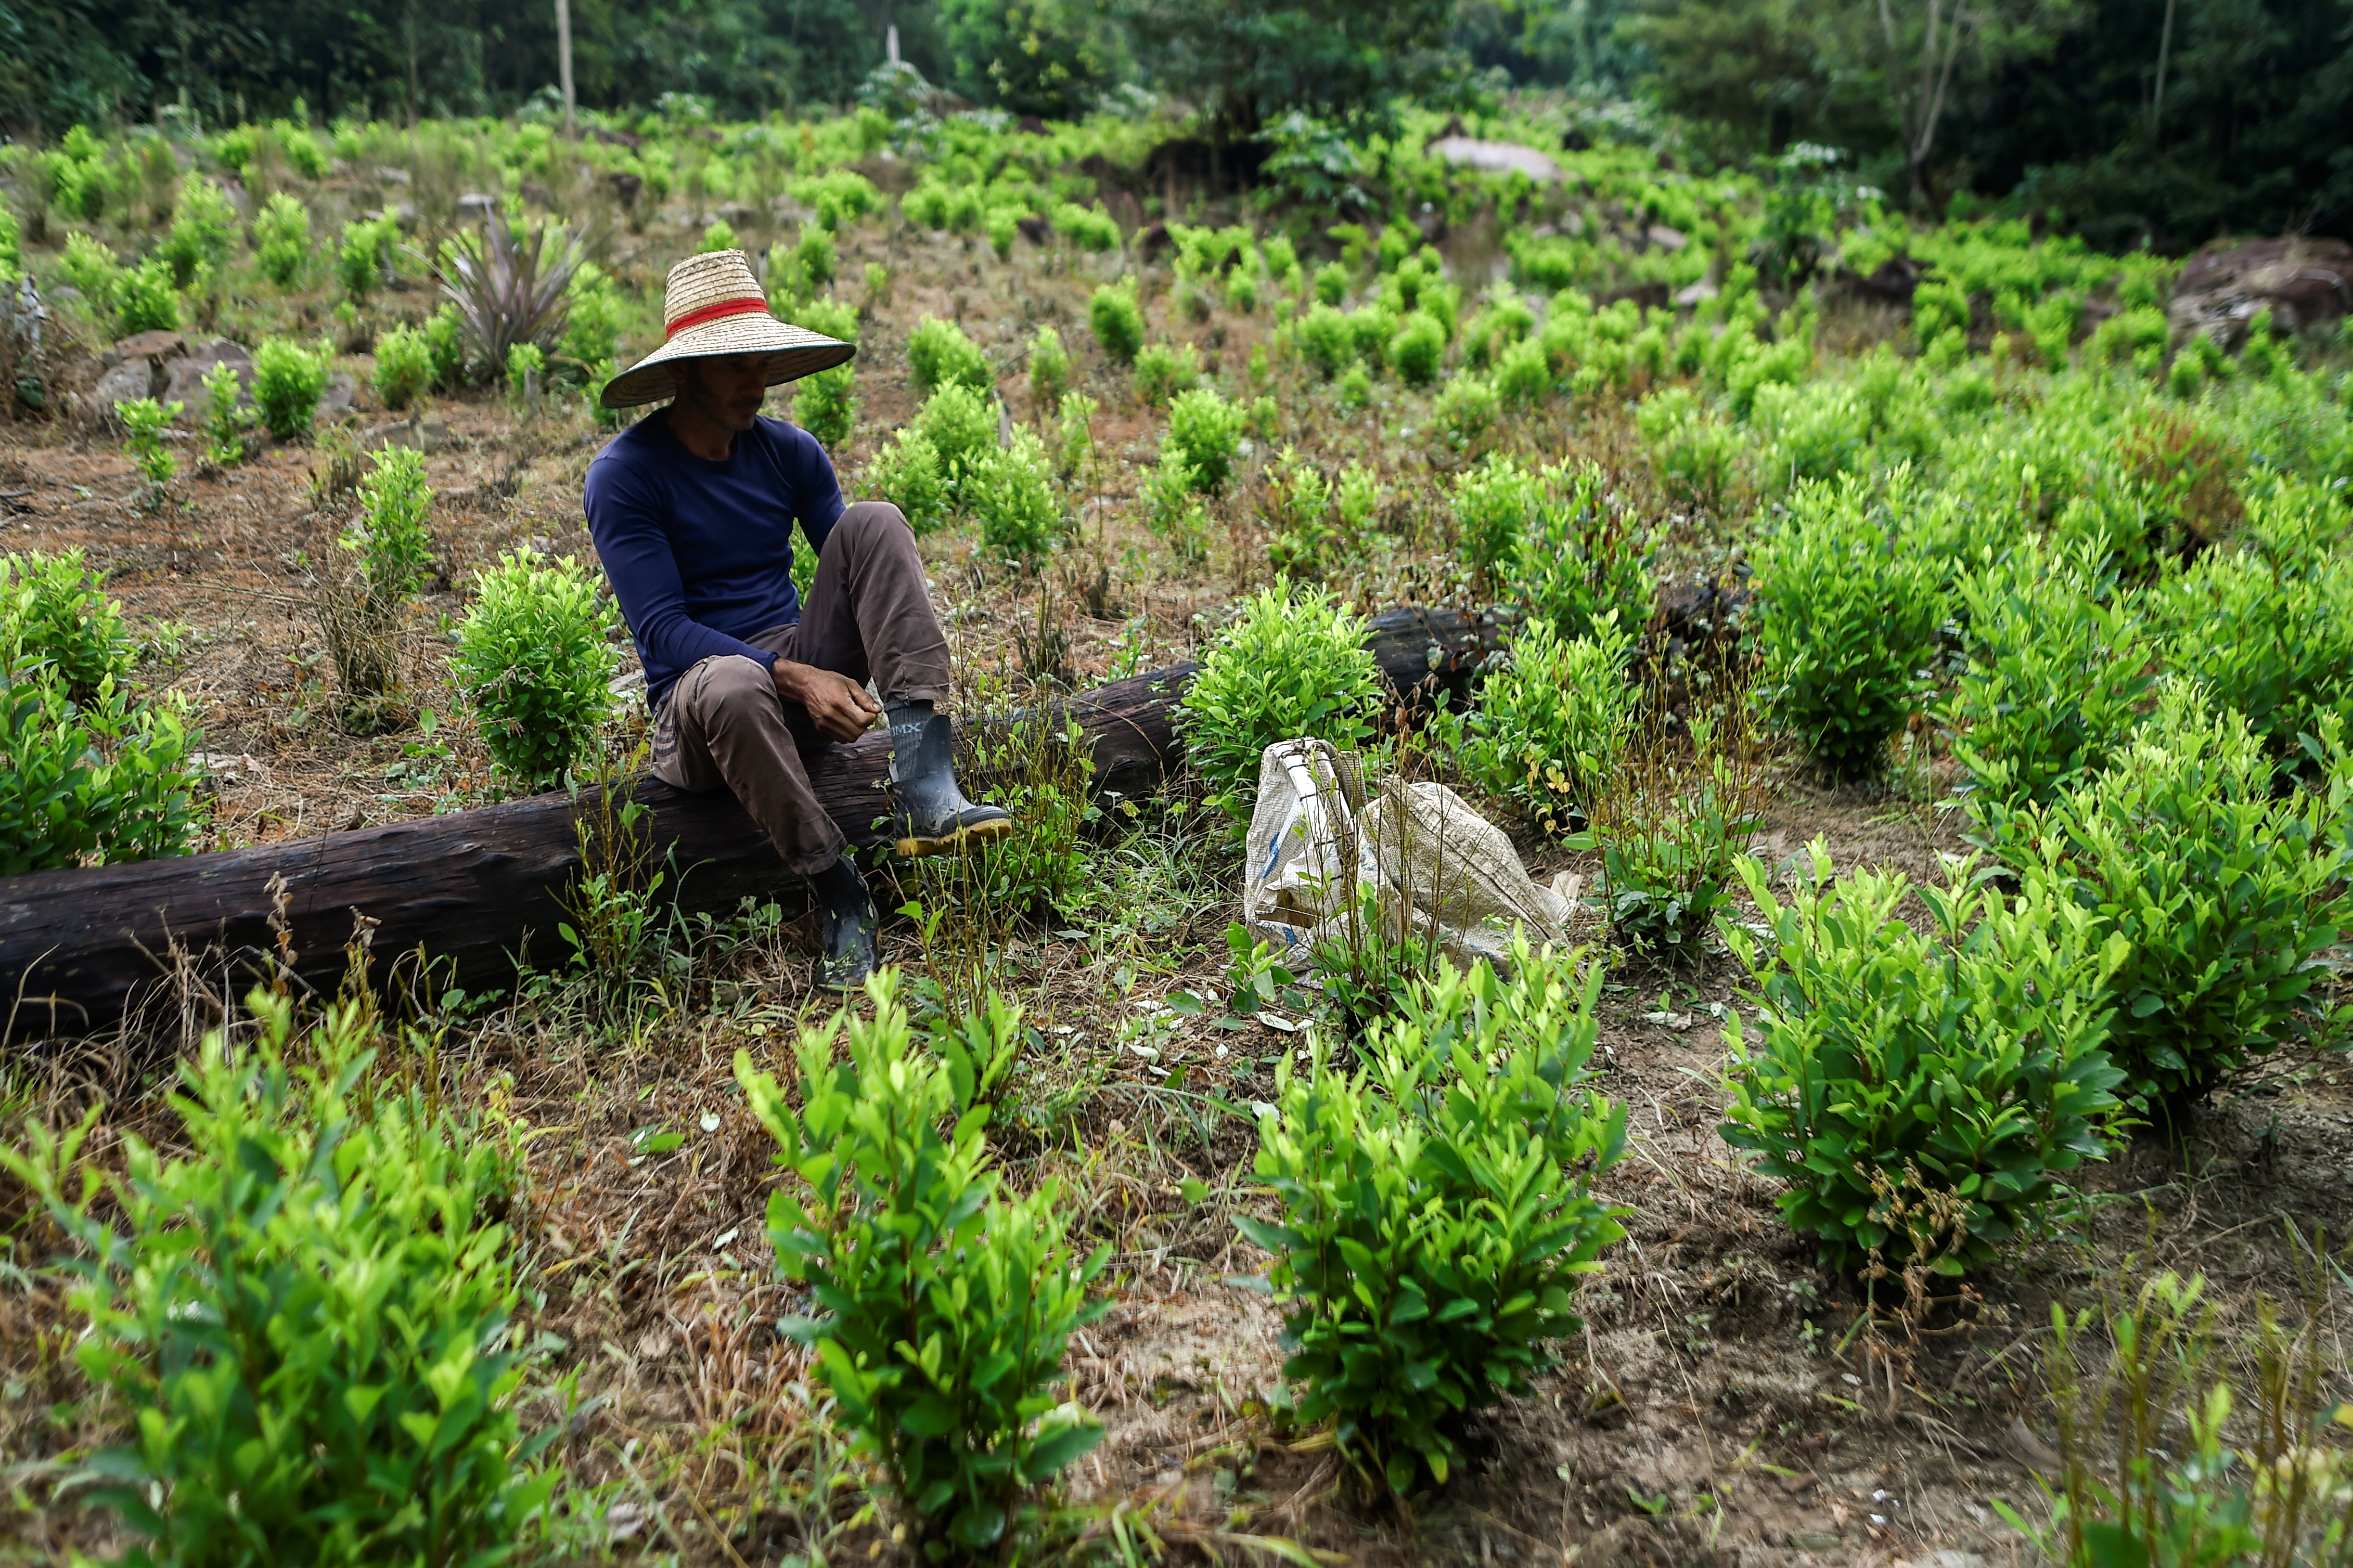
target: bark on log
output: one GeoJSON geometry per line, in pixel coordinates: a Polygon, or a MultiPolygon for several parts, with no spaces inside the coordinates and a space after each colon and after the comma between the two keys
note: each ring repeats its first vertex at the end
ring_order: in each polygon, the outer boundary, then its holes
{"type": "MultiPolygon", "coordinates": [[[[82,1035],[114,1023],[168,978],[171,948],[205,955],[198,971],[235,995],[269,969],[273,879],[285,879],[288,931],[302,980],[328,991],[342,978],[355,914],[372,918],[375,970],[420,947],[458,984],[477,989],[512,980],[518,957],[548,963],[561,957],[559,899],[579,864],[575,818],[595,801],[554,794],[438,817],[208,855],[0,879],[0,979],[13,1003],[7,1036],[82,1035]]],[[[684,912],[732,912],[746,896],[772,898],[797,890],[771,845],[726,791],[694,796],[650,781],[638,787],[653,844],[672,860],[665,892],[684,912]]],[[[1198,666],[1187,664],[1076,694],[1059,704],[1079,721],[1092,745],[1097,788],[1134,796],[1149,793],[1178,759],[1173,710],[1198,666]]],[[[1482,626],[1452,612],[1401,609],[1375,617],[1368,647],[1400,695],[1461,696],[1487,647],[1482,626]]],[[[879,731],[808,759],[818,797],[855,845],[881,844],[889,738],[879,731]]]]}

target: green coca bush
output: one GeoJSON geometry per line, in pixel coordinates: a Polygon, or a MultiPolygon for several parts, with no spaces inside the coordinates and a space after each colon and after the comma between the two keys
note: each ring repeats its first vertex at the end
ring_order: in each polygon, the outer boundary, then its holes
{"type": "Polygon", "coordinates": [[[1564,641],[1548,620],[1535,618],[1521,628],[1510,645],[1508,663],[1486,676],[1475,709],[1452,725],[1456,760],[1463,773],[1488,793],[1511,801],[1547,833],[1564,836],[1583,821],[1596,796],[1606,786],[1625,740],[1638,694],[1625,673],[1632,641],[1606,618],[1590,636],[1564,641]]]}
{"type": "Polygon", "coordinates": [[[347,221],[343,226],[334,254],[335,275],[347,294],[354,300],[364,302],[392,275],[394,253],[399,243],[398,219],[388,211],[375,217],[347,221]]]}
{"type": "Polygon", "coordinates": [[[300,200],[284,191],[275,193],[253,221],[253,241],[257,266],[265,277],[282,289],[294,286],[311,266],[312,247],[311,214],[300,200]]]}
{"type": "Polygon", "coordinates": [[[104,574],[89,567],[83,552],[79,547],[56,555],[34,552],[0,558],[0,657],[16,669],[36,663],[69,696],[86,700],[110,677],[119,682],[128,678],[139,649],[125,625],[120,605],[104,593],[104,574]]]}
{"type": "Polygon", "coordinates": [[[1090,300],[1089,323],[1099,347],[1114,361],[1124,363],[1134,362],[1145,341],[1145,321],[1132,280],[1119,285],[1104,285],[1096,289],[1090,300]]]}
{"type": "Polygon", "coordinates": [[[1312,308],[1297,324],[1295,340],[1302,355],[1324,381],[1332,380],[1356,359],[1356,339],[1345,314],[1332,304],[1320,303],[1312,308]]]}
{"type": "Polygon", "coordinates": [[[1841,1268],[1916,1266],[1951,1276],[1990,1262],[2024,1223],[2056,1196],[2064,1173],[2105,1153],[2123,1075],[2104,1049],[2113,1012],[2105,984],[2126,957],[2120,942],[2104,940],[2096,916],[2042,887],[2008,900],[1961,865],[1947,888],[1915,887],[1899,872],[1861,872],[1834,880],[1828,851],[1817,841],[1806,873],[1783,901],[1760,864],[1745,859],[1741,872],[1764,932],[1727,922],[1721,929],[1754,987],[1755,1022],[1726,1022],[1727,1143],[1758,1153],[1763,1173],[1786,1184],[1778,1201],[1787,1220],[1841,1268]],[[1916,931],[1896,910],[1916,893],[1931,918],[1916,931]]]}
{"type": "Polygon", "coordinates": [[[998,421],[995,407],[980,394],[961,384],[950,384],[934,392],[917,411],[913,427],[928,441],[936,455],[943,481],[962,504],[960,488],[965,477],[976,471],[983,457],[997,447],[998,421]]]}
{"type": "Polygon", "coordinates": [[[1233,464],[1240,449],[1247,410],[1208,388],[1196,388],[1176,397],[1171,407],[1164,447],[1177,453],[1194,471],[1198,489],[1213,493],[1223,490],[1232,476],[1233,464]]]}
{"type": "Polygon", "coordinates": [[[429,387],[434,378],[431,354],[425,332],[416,327],[399,326],[379,334],[375,345],[375,367],[373,379],[376,392],[388,409],[397,412],[405,410],[429,387]]]}
{"type": "Polygon", "coordinates": [[[1132,385],[1138,401],[1155,407],[1166,405],[1178,395],[1197,387],[1200,377],[1196,350],[1190,342],[1176,344],[1155,343],[1145,346],[1135,353],[1132,385]]]}
{"type": "Polygon", "coordinates": [[[2152,677],[2153,647],[2137,606],[2119,590],[2103,589],[2091,549],[2048,545],[2031,539],[1961,580],[1957,592],[1966,617],[1968,663],[1940,716],[1955,731],[1954,753],[1968,773],[1971,807],[1982,816],[2028,804],[2048,802],[2103,767],[2129,735],[2152,677]]]}
{"type": "Polygon", "coordinates": [[[1860,484],[1803,486],[1794,499],[1792,515],[1759,545],[1754,589],[1762,653],[1778,722],[1836,777],[1856,777],[1877,771],[1889,739],[1904,727],[1913,710],[1944,613],[1939,563],[1897,538],[1894,528],[1872,515],[1860,484]]]}
{"type": "Polygon", "coordinates": [[[1034,335],[1029,351],[1029,367],[1032,409],[1039,412],[1056,405],[1069,390],[1072,364],[1058,331],[1050,325],[1041,325],[1034,335]]]}
{"type": "Polygon", "coordinates": [[[925,315],[908,340],[907,355],[912,382],[918,395],[928,395],[951,385],[967,388],[984,401],[995,393],[995,375],[983,351],[954,322],[925,315]]]}
{"type": "Polygon", "coordinates": [[[2304,563],[2269,561],[2246,551],[2213,550],[2156,595],[2153,616],[2170,665],[2192,674],[2206,686],[2216,704],[2241,713],[2277,760],[2298,757],[2301,737],[2316,734],[2324,714],[2353,722],[2353,557],[2339,552],[2304,563]]]}
{"type": "Polygon", "coordinates": [[[1996,834],[2005,854],[2029,880],[2050,885],[2120,944],[2124,958],[2110,984],[2116,1013],[2109,1047],[2134,1093],[2156,1100],[2210,1089],[2248,1060],[2302,1037],[2340,1039],[2353,1012],[2332,1005],[2317,988],[2329,972],[2329,954],[2353,922],[2353,774],[2334,715],[2323,721],[2328,776],[2322,790],[2284,792],[2260,740],[2239,714],[2213,710],[2201,688],[2177,679],[2164,689],[2156,712],[2100,772],[2070,795],[2000,819],[1996,834]]]}
{"type": "Polygon", "coordinates": [[[174,285],[170,264],[159,258],[152,258],[137,267],[124,270],[118,278],[113,294],[115,330],[125,336],[157,331],[176,331],[182,326],[182,302],[174,285]]]}
{"type": "Polygon", "coordinates": [[[1026,1199],[1007,1194],[984,1135],[994,1095],[1021,1047],[1021,1016],[991,994],[976,1015],[918,1037],[897,994],[897,973],[885,968],[868,982],[872,1018],[844,1011],[799,1037],[797,1091],[790,1095],[739,1050],[734,1076],[796,1181],[773,1190],[766,1224],[781,1278],[809,1287],[811,1314],[786,1319],[783,1331],[815,1352],[815,1373],[897,1493],[911,1530],[931,1558],[986,1552],[1020,1533],[1023,1496],[1100,1442],[1103,1430],[1084,1410],[1050,1394],[1070,1336],[1105,1310],[1087,1291],[1110,1258],[1108,1246],[1082,1260],[1068,1248],[1060,1192],[1050,1180],[1026,1199]]]}
{"type": "Polygon", "coordinates": [[[920,534],[937,527],[944,513],[945,483],[937,449],[920,430],[902,427],[868,465],[862,478],[865,493],[898,507],[912,527],[920,534]]]}
{"type": "Polygon", "coordinates": [[[287,339],[266,339],[255,353],[254,399],[262,420],[272,435],[284,441],[307,437],[313,423],[318,403],[325,390],[331,356],[327,348],[309,349],[287,339]]]}
{"type": "Polygon", "coordinates": [[[1592,1181],[1623,1156],[1626,1111],[1589,1086],[1601,967],[1550,947],[1531,951],[1523,936],[1514,942],[1508,984],[1482,959],[1466,975],[1450,965],[1409,985],[1400,1016],[1370,1025],[1350,1071],[1319,1036],[1303,1070],[1282,1053],[1271,1101],[1259,1105],[1259,1151],[1252,1168],[1281,1206],[1274,1220],[1238,1219],[1242,1234],[1273,1256],[1268,1278],[1285,1305],[1286,1376],[1303,1384],[1295,1413],[1303,1424],[1335,1420],[1337,1445],[1366,1474],[1402,1494],[1425,1475],[1443,1484],[1460,1455],[1447,1425],[1517,1393],[1553,1361],[1546,1345],[1579,1331],[1570,1295],[1581,1277],[1600,1270],[1599,1252],[1622,1236],[1620,1211],[1593,1194],[1592,1181]]]}
{"type": "Polygon", "coordinates": [[[1071,203],[1061,203],[1055,206],[1050,218],[1052,229],[1070,239],[1078,249],[1092,253],[1107,252],[1118,248],[1121,239],[1118,225],[1099,204],[1092,207],[1083,207],[1071,203]]]}
{"type": "Polygon", "coordinates": [[[496,566],[477,574],[475,597],[458,630],[452,676],[475,710],[482,738],[500,773],[527,790],[553,787],[588,756],[614,704],[608,687],[616,657],[607,637],[616,621],[597,575],[569,556],[547,563],[527,550],[503,554],[496,566]]]}
{"type": "Polygon", "coordinates": [[[1574,468],[1549,466],[1535,478],[1533,510],[1521,519],[1514,560],[1508,562],[1509,586],[1531,616],[1549,621],[1564,639],[1594,635],[1607,619],[1630,637],[1640,637],[1655,614],[1656,592],[1647,557],[1650,544],[1630,506],[1613,498],[1599,467],[1589,462],[1574,468]]]}
{"type": "Polygon", "coordinates": [[[1043,559],[1061,530],[1064,518],[1053,487],[1050,463],[1041,440],[1035,432],[1023,426],[1015,429],[1010,446],[984,450],[963,490],[965,507],[979,523],[983,542],[1002,558],[1031,567],[1043,559]]]}
{"type": "Polygon", "coordinates": [[[518,1410],[533,1356],[519,1347],[516,1256],[500,1220],[518,1184],[522,1155],[508,1127],[463,1123],[424,1089],[376,1076],[370,1010],[343,1004],[298,1036],[290,1002],[258,988],[247,1001],[262,1029],[246,1045],[217,1030],[207,1036],[168,1103],[179,1124],[166,1152],[127,1131],[104,1208],[93,1205],[97,1172],[72,1169],[78,1136],[0,1153],[73,1243],[74,1304],[89,1320],[76,1355],[85,1374],[136,1419],[121,1446],[92,1458],[90,1500],[111,1507],[163,1563],[390,1561],[481,1564],[509,1561],[541,1521],[562,1472],[536,1461],[561,1426],[526,1436],[518,1410]]]}
{"type": "Polygon", "coordinates": [[[217,271],[235,250],[239,228],[236,208],[223,190],[193,170],[183,177],[170,227],[156,253],[171,266],[173,285],[185,289],[202,275],[217,271]]]}
{"type": "Polygon", "coordinates": [[[1408,314],[1387,346],[1387,361],[1408,385],[1422,386],[1432,384],[1437,378],[1447,343],[1446,331],[1439,320],[1429,312],[1418,310],[1408,314]]]}
{"type": "Polygon", "coordinates": [[[378,452],[359,486],[360,510],[339,543],[358,556],[370,593],[382,601],[396,602],[416,596],[436,574],[428,523],[432,499],[423,453],[407,447],[389,446],[378,452]]]}
{"type": "Polygon", "coordinates": [[[191,853],[206,814],[200,795],[202,732],[188,722],[185,702],[174,693],[150,702],[108,675],[86,699],[72,699],[42,669],[17,665],[0,669],[0,877],[90,864],[121,863],[191,853]]]}
{"type": "Polygon", "coordinates": [[[1507,564],[1517,555],[1525,531],[1539,505],[1538,479],[1513,458],[1498,453],[1462,471],[1454,481],[1451,500],[1460,552],[1480,584],[1498,584],[1507,564]]]}
{"type": "Polygon", "coordinates": [[[1349,751],[1369,737],[1382,691],[1377,667],[1364,645],[1366,625],[1322,590],[1297,589],[1279,576],[1274,584],[1249,597],[1208,653],[1177,712],[1190,759],[1211,786],[1214,803],[1240,821],[1250,816],[1262,750],[1277,741],[1297,737],[1320,738],[1349,751]]]}

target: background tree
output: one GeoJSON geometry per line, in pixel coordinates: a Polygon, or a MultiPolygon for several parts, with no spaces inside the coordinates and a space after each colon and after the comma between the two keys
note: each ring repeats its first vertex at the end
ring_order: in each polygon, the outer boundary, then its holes
{"type": "Polygon", "coordinates": [[[1619,25],[1635,13],[1632,0],[1463,0],[1457,11],[1451,39],[1478,69],[1503,69],[1517,83],[1567,87],[1596,98],[1623,97],[1647,67],[1647,54],[1619,25]]]}
{"type": "Polygon", "coordinates": [[[2189,248],[2221,232],[2274,233],[2300,228],[2345,235],[2353,226],[2353,6],[2343,0],[2177,0],[2160,116],[2154,111],[2167,0],[2088,0],[2082,25],[2061,38],[2048,58],[2016,60],[1993,81],[1985,112],[1956,129],[1952,150],[1973,188],[1990,195],[2016,192],[2021,203],[2113,248],[2148,240],[2168,249],[2189,248]]]}
{"type": "Polygon", "coordinates": [[[939,9],[941,36],[956,90],[975,100],[1018,113],[1072,120],[1092,110],[1103,93],[1128,77],[1133,67],[1121,29],[1094,0],[942,0],[939,9]]]}
{"type": "Polygon", "coordinates": [[[1795,136],[1833,140],[1836,113],[1831,73],[1817,36],[1821,25],[1819,0],[1725,0],[1721,4],[1690,4],[1683,0],[1646,0],[1620,26],[1620,37],[1642,49],[1651,67],[1641,83],[1666,110],[1719,130],[1736,153],[1776,153],[1795,136]]]}
{"type": "Polygon", "coordinates": [[[1249,137],[1290,110],[1354,123],[1380,122],[1399,94],[1443,94],[1461,80],[1467,61],[1447,42],[1455,0],[1395,0],[1377,5],[1345,0],[1278,4],[1266,0],[1122,0],[1122,14],[1136,37],[1140,53],[1163,86],[1201,107],[1222,136],[1249,137]]]}
{"type": "Polygon", "coordinates": [[[110,45],[106,8],[85,0],[0,0],[0,122],[19,130],[59,133],[73,122],[104,123],[127,101],[139,101],[143,85],[125,55],[110,45]]]}
{"type": "MultiPolygon", "coordinates": [[[[159,106],[184,100],[209,125],[286,116],[298,100],[322,119],[509,113],[558,79],[553,6],[487,7],[457,0],[345,0],[332,5],[292,0],[132,0],[100,8],[84,0],[0,0],[0,129],[54,137],[72,123],[149,119],[159,106]]],[[[590,108],[650,107],[663,92],[693,92],[730,118],[851,100],[861,79],[884,58],[882,12],[858,0],[575,0],[571,12],[578,100],[590,108]]],[[[900,29],[902,56],[930,77],[947,74],[936,7],[927,0],[902,0],[888,12],[900,29]]]]}
{"type": "Polygon", "coordinates": [[[1934,184],[1932,166],[1939,132],[1966,100],[1978,103],[1994,75],[2014,63],[2047,58],[2059,37],[2079,19],[2072,0],[1871,0],[1869,5],[1832,2],[1816,36],[1831,46],[1842,77],[1877,106],[1894,132],[1914,201],[1926,201],[1934,184]]]}
{"type": "Polygon", "coordinates": [[[2353,121],[2353,0],[2175,0],[2170,46],[2166,46],[2166,0],[1643,0],[1619,36],[1648,57],[1641,86],[1662,108],[1689,119],[1727,157],[1775,152],[1795,138],[1850,148],[1865,176],[1932,212],[1958,192],[2004,198],[2114,249],[2147,241],[2178,252],[2230,232],[2344,232],[2353,222],[2353,153],[2342,129],[2353,121]]]}

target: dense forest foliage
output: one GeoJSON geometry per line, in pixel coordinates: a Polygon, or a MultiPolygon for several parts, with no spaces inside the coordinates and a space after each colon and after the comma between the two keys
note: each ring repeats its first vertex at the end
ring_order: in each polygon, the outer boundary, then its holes
{"type": "MultiPolygon", "coordinates": [[[[1986,0],[1948,6],[1919,0],[1390,0],[1376,6],[1303,0],[575,0],[570,15],[577,101],[594,109],[650,108],[678,94],[725,119],[797,112],[854,102],[883,61],[889,32],[923,82],[1008,112],[1067,118],[1153,91],[1197,110],[1217,140],[1258,138],[1293,112],[1350,125],[1386,119],[1399,94],[1474,113],[1508,87],[1565,89],[1589,101],[1596,121],[1638,121],[1704,167],[1743,164],[1801,142],[1845,150],[1852,174],[1920,210],[1938,210],[1962,192],[2081,228],[2099,243],[2184,248],[2222,231],[2345,231],[2353,205],[2353,0],[1986,0]]],[[[505,8],[461,0],[0,0],[0,128],[52,142],[73,123],[135,122],[182,113],[213,125],[303,112],[320,121],[512,112],[553,106],[558,72],[554,5],[505,8]]]]}

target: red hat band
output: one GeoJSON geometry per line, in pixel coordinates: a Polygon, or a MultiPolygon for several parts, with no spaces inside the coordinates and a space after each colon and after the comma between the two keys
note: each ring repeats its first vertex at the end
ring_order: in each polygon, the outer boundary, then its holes
{"type": "Polygon", "coordinates": [[[719,319],[751,313],[768,313],[769,306],[764,298],[755,298],[724,300],[687,312],[666,326],[665,342],[675,339],[681,332],[719,319]]]}

